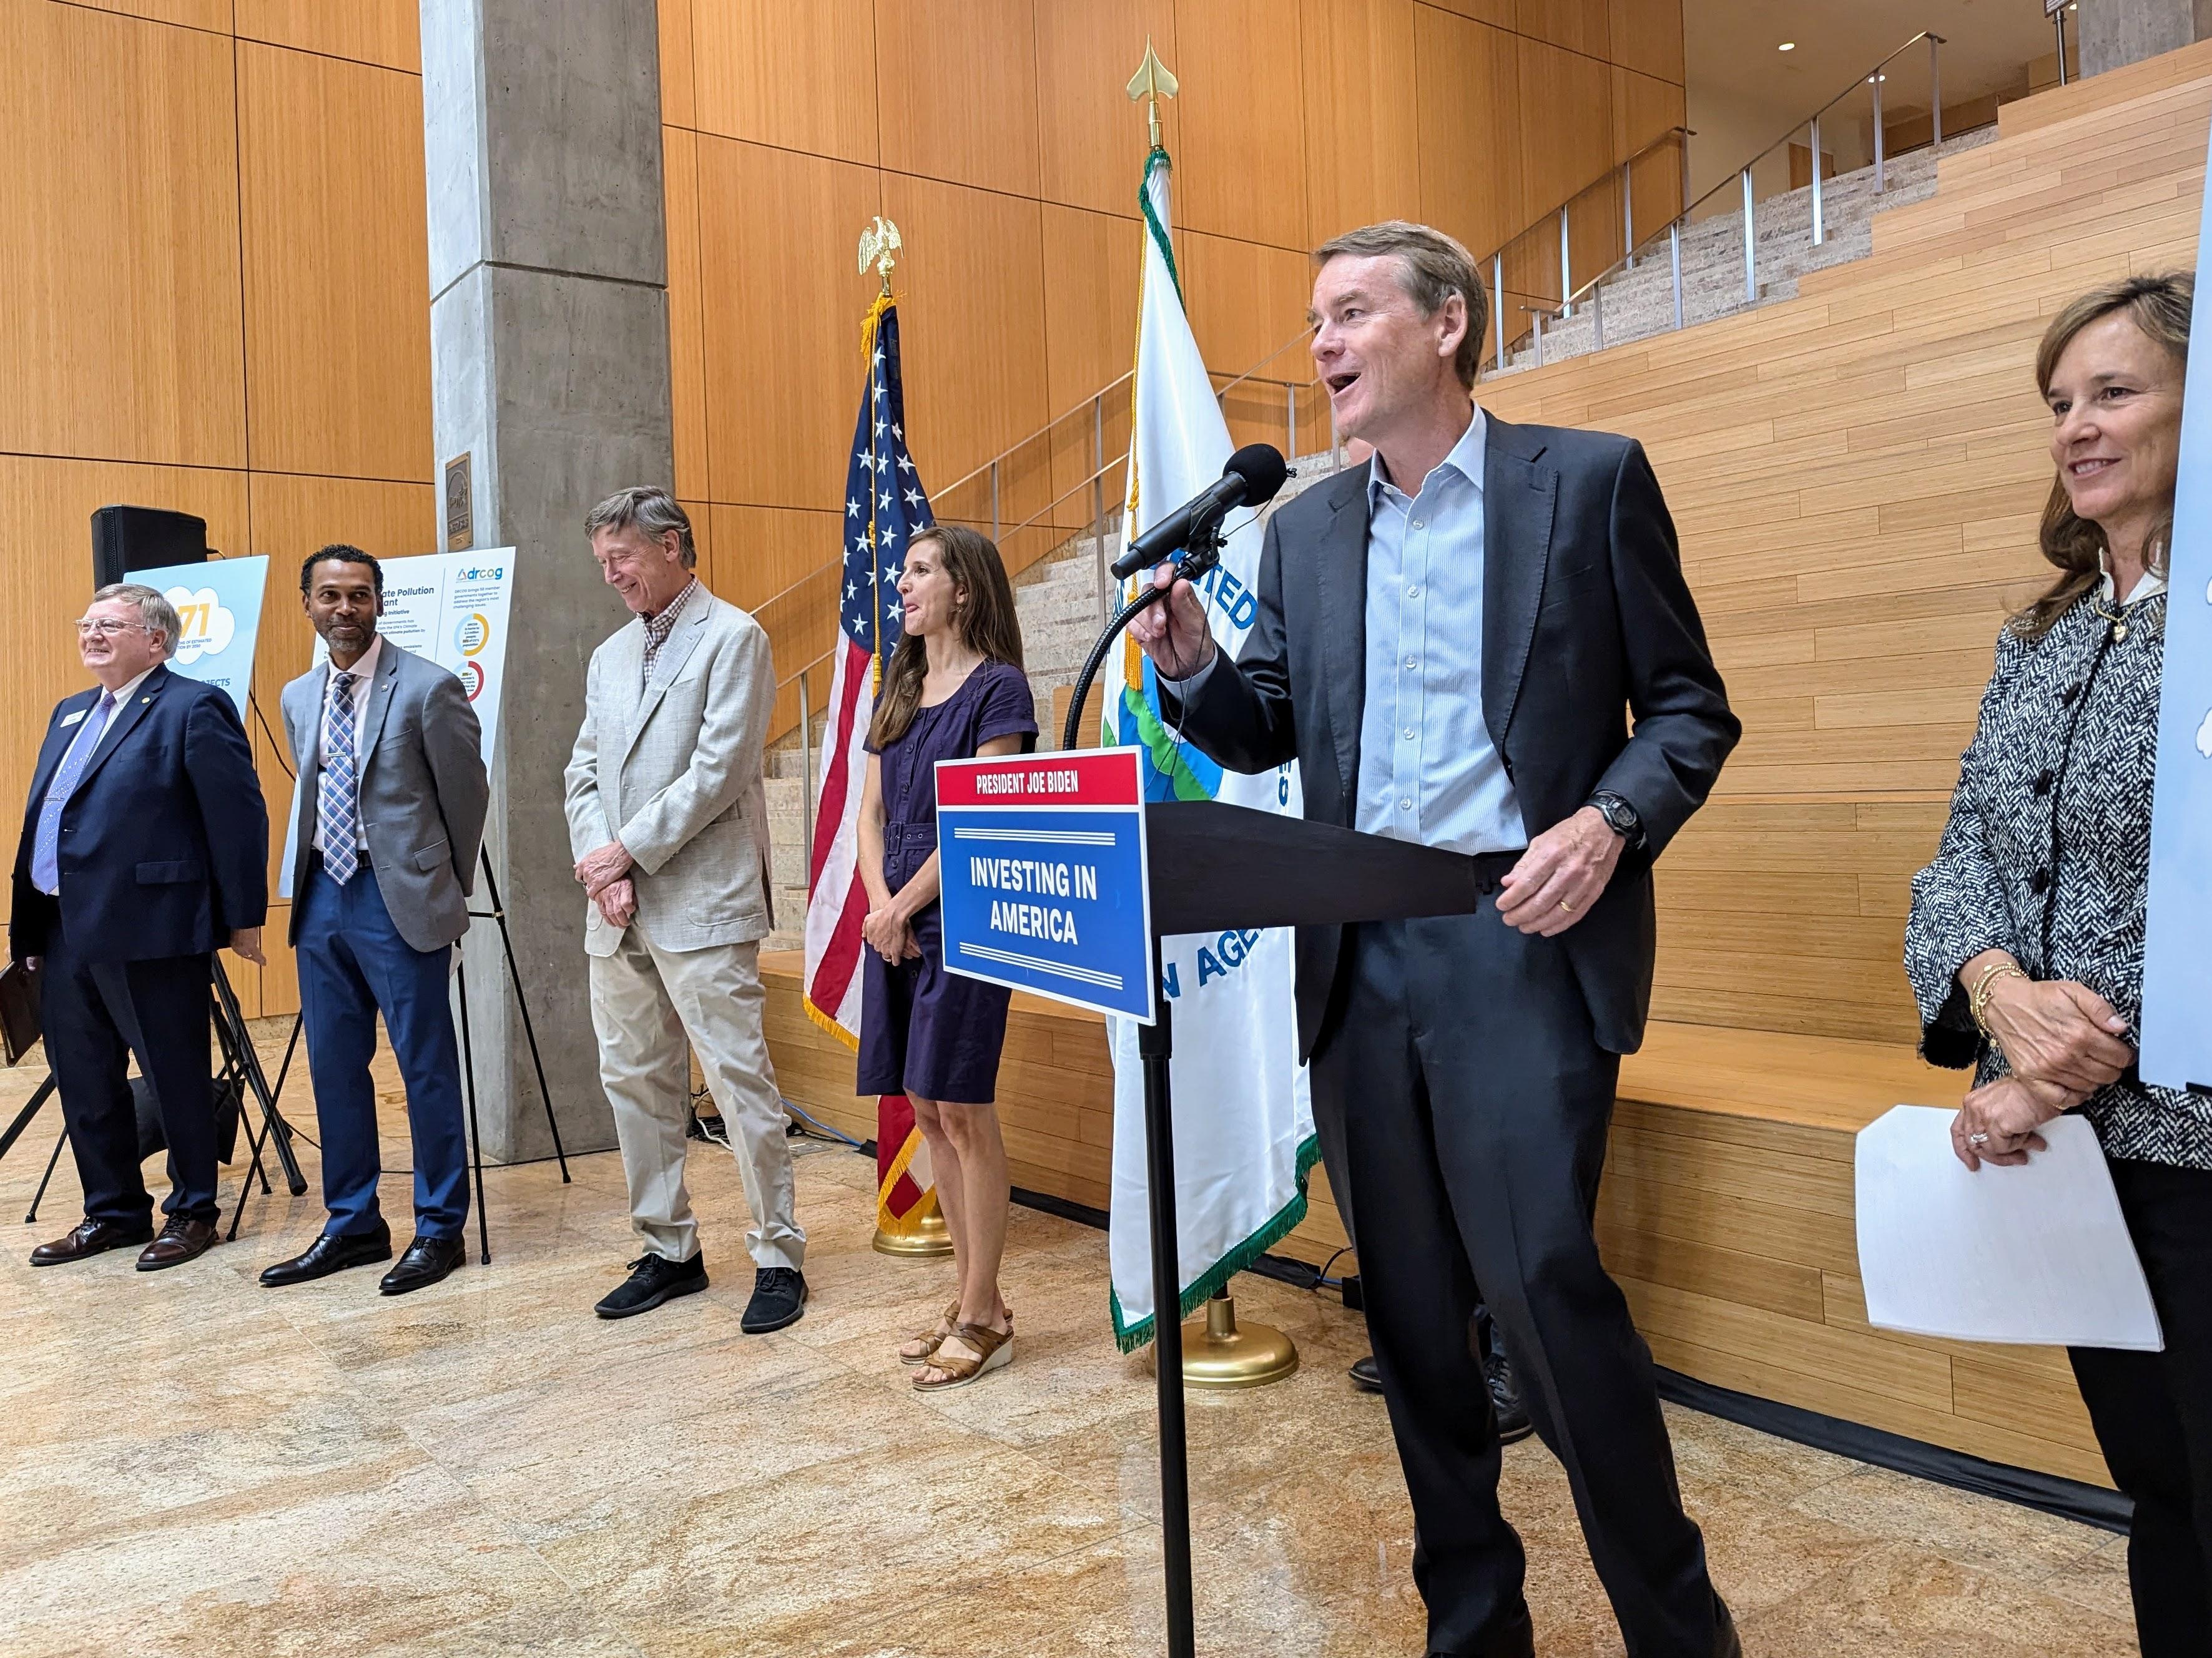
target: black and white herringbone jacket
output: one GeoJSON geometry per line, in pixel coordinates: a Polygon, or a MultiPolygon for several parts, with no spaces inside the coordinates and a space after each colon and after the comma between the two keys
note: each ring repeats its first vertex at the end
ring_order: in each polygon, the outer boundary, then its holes
{"type": "MultiPolygon", "coordinates": [[[[2002,1054],[1978,1034],[1956,975],[1963,963],[1989,948],[2008,950],[2033,979],[2075,981],[2097,993],[2132,1023],[2140,1018],[2152,804],[2166,598],[2159,592],[2129,604],[2124,638],[2084,597],[2039,641],[2026,641],[2008,629],[1999,636],[1995,665],[1936,856],[1914,879],[1905,959],[1923,1025],[1922,1053],[1932,1064],[1976,1067],[1980,1084],[2006,1074],[2002,1054]]],[[[2132,1072],[2093,1096],[2084,1108],[2109,1156],[2212,1170],[2212,1101],[2142,1084],[2132,1072]]]]}

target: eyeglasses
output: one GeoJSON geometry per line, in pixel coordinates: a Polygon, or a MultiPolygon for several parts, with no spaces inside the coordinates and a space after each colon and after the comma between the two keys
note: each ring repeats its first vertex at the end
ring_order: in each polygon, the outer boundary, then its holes
{"type": "Polygon", "coordinates": [[[84,617],[71,624],[77,635],[82,637],[96,632],[112,639],[121,633],[128,631],[150,631],[144,624],[109,617],[84,617]]]}

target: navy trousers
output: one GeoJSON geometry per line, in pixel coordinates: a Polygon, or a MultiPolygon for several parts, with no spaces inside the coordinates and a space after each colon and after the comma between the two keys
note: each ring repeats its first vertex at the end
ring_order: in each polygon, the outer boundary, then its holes
{"type": "Polygon", "coordinates": [[[123,963],[87,963],[56,920],[41,977],[41,1013],[46,1056],[57,1082],[83,1195],[85,1217],[135,1229],[150,1224],[152,1204],[141,1169],[136,1109],[127,1078],[127,1059],[134,1054],[158,1102],[169,1147],[172,1189],[164,1212],[213,1224],[217,1218],[217,1151],[211,1081],[210,957],[194,956],[123,963]]]}
{"type": "Polygon", "coordinates": [[[1619,1619],[1629,1658],[1711,1658],[1720,1612],[1697,1527],[1684,1515],[1650,1354],[1601,1260],[1591,1228],[1618,1073],[1618,1057],[1600,1048],[1562,941],[1525,937],[1504,925],[1488,900],[1476,915],[1360,926],[1352,939],[1346,1007],[1312,1061],[1315,1108],[1341,1111],[1370,1333],[1415,1516],[1414,1577],[1429,1609],[1429,1649],[1452,1655],[1512,1649],[1525,1628],[1523,1546],[1498,1506],[1501,1450],[1483,1370],[1466,1338],[1480,1291],[1515,1364],[1534,1429],[1566,1470],[1590,1556],[1619,1619]]]}
{"type": "Polygon", "coordinates": [[[376,1018],[381,1011],[405,1089],[413,1151],[416,1232],[425,1236],[460,1236],[468,1208],[467,1157],[458,1047],[447,990],[451,947],[419,952],[399,936],[383,900],[373,869],[364,864],[343,887],[331,879],[316,859],[301,898],[297,964],[309,1063],[320,1131],[327,1233],[343,1236],[374,1232],[380,1220],[378,1195],[381,1161],[370,1064],[376,1049],[376,1018]]]}

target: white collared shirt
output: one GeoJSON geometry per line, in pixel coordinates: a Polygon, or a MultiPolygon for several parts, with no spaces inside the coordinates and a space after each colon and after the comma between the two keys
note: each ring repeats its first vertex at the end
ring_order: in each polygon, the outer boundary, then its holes
{"type": "MultiPolygon", "coordinates": [[[[349,669],[339,671],[333,663],[326,680],[318,747],[319,768],[331,750],[331,715],[336,701],[336,680],[340,671],[356,676],[348,690],[352,712],[354,733],[356,846],[366,847],[366,826],[358,810],[359,785],[365,761],[361,742],[362,718],[380,659],[382,635],[377,634],[368,650],[349,669]]],[[[317,852],[327,853],[323,821],[319,811],[313,844],[317,852]]]]}
{"type": "MultiPolygon", "coordinates": [[[[2156,568],[2147,566],[2144,574],[2130,593],[2124,602],[2130,605],[2167,591],[2166,577],[2156,568]]],[[[2107,603],[2118,602],[2116,584],[2111,572],[2106,551],[2100,550],[2099,555],[2100,578],[2099,590],[2099,599],[2107,603]]]]}

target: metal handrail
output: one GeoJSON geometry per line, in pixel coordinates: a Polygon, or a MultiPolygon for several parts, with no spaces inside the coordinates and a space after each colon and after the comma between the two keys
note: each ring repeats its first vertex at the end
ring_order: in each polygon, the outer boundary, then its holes
{"type": "MultiPolygon", "coordinates": [[[[1683,326],[1680,264],[1681,232],[1699,211],[1723,192],[1741,185],[1744,206],[1747,303],[1756,303],[1756,239],[1752,174],[1757,166],[1809,128],[1812,154],[1811,204],[1814,244],[1824,241],[1819,127],[1821,118],[1866,83],[1874,86],[1873,161],[1877,194],[1885,190],[1886,141],[1881,118],[1882,71],[1904,53],[1925,42],[1929,48],[1931,149],[1943,143],[1939,49],[1948,41],[1931,31],[1923,30],[1899,46],[1808,116],[1796,122],[1778,137],[1695,200],[1642,243],[1632,246],[1622,258],[1565,295],[1556,306],[1522,306],[1522,311],[1533,313],[1540,367],[1541,319],[1547,315],[1563,319],[1662,236],[1668,237],[1674,264],[1675,328],[1683,326]]],[[[1602,345],[1601,312],[1597,321],[1599,344],[1602,345]]],[[[1504,349],[1501,343],[1499,367],[1504,367],[1504,349]]]]}

